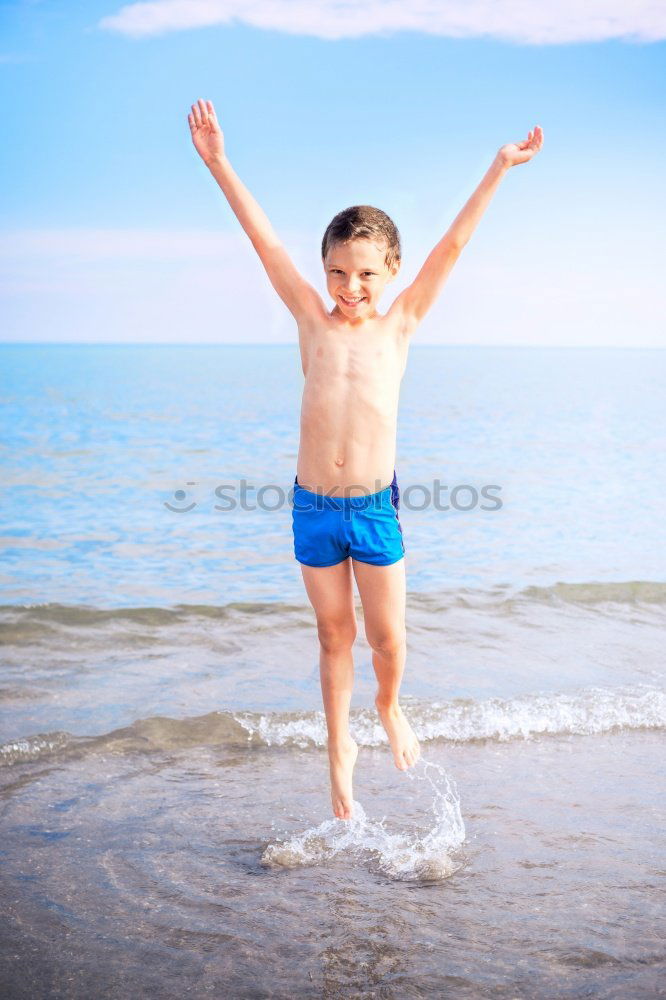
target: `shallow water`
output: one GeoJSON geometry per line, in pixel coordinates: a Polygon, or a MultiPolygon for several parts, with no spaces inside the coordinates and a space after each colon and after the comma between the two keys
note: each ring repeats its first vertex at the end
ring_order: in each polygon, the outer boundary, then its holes
{"type": "Polygon", "coordinates": [[[355,776],[355,817],[350,824],[329,817],[324,717],[320,709],[314,631],[307,606],[262,605],[200,608],[98,610],[58,606],[4,607],[0,615],[6,643],[2,693],[6,738],[0,749],[3,926],[4,984],[8,996],[360,996],[658,996],[664,972],[664,863],[666,690],[661,672],[666,587],[600,586],[511,593],[455,592],[408,597],[410,672],[403,704],[423,745],[423,762],[407,774],[396,771],[372,704],[373,685],[367,645],[357,642],[357,687],[350,727],[361,748],[355,776]],[[567,669],[545,669],[559,656],[556,638],[569,647],[567,669]]]}
{"type": "Polygon", "coordinates": [[[189,516],[166,510],[180,468],[186,481],[210,473],[287,478],[294,460],[296,381],[288,374],[292,351],[271,349],[271,363],[256,368],[260,350],[34,348],[4,349],[5,459],[0,682],[0,995],[10,998],[353,997],[656,997],[665,995],[664,830],[666,822],[663,523],[663,360],[661,352],[426,351],[416,357],[404,396],[400,469],[437,475],[444,455],[455,482],[505,482],[507,504],[496,514],[401,510],[407,548],[409,655],[402,702],[423,746],[423,761],[408,773],[397,772],[373,708],[374,680],[360,607],[351,729],[360,746],[351,823],[331,819],[314,622],[290,551],[289,512],[240,512],[227,521],[196,508],[189,516]],[[226,411],[219,406],[216,382],[224,386],[226,411]]]}
{"type": "Polygon", "coordinates": [[[591,736],[550,736],[543,739],[425,744],[425,760],[410,776],[397,774],[385,749],[362,749],[355,794],[362,807],[353,823],[326,818],[325,763],[321,750],[196,746],[139,750],[120,747],[50,762],[28,777],[19,764],[3,794],[3,952],[13,958],[4,973],[11,995],[125,995],[339,996],[424,996],[455,989],[455,995],[544,996],[657,996],[663,972],[663,735],[646,729],[591,736]],[[651,760],[654,785],[642,780],[651,760]]]}

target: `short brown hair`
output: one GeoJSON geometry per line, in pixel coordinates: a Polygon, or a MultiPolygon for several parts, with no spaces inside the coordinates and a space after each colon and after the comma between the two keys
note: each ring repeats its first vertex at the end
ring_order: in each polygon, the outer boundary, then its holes
{"type": "Polygon", "coordinates": [[[327,253],[334,244],[343,243],[356,239],[366,239],[374,241],[385,242],[387,247],[385,262],[388,268],[401,260],[401,244],[398,229],[388,215],[380,209],[369,205],[358,205],[347,208],[336,214],[327,227],[322,240],[322,261],[326,258],[327,253]]]}

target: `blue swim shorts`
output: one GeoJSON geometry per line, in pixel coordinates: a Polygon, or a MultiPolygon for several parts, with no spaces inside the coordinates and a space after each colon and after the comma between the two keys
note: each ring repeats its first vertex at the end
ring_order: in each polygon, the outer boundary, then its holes
{"type": "Polygon", "coordinates": [[[355,497],[341,498],[315,493],[301,487],[295,478],[292,518],[295,559],[308,566],[327,567],[341,562],[350,557],[359,561],[376,565],[390,565],[403,557],[405,551],[401,527],[398,516],[399,491],[395,474],[391,485],[376,493],[355,497]]]}

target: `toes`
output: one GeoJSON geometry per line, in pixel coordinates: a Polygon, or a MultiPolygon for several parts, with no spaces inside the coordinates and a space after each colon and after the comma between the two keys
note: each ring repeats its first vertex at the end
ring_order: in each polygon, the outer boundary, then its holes
{"type": "Polygon", "coordinates": [[[420,746],[416,740],[412,745],[408,746],[403,752],[403,757],[407,767],[412,767],[416,763],[420,756],[420,746]]]}
{"type": "Polygon", "coordinates": [[[343,820],[347,820],[351,818],[352,812],[351,808],[347,806],[342,802],[338,802],[333,806],[333,811],[336,818],[343,820]]]}

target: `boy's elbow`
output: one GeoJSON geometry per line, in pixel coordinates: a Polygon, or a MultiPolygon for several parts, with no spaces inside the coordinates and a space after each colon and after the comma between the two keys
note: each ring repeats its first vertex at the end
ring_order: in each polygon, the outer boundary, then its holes
{"type": "Polygon", "coordinates": [[[459,234],[452,233],[446,235],[444,239],[445,244],[448,250],[458,254],[460,253],[467,242],[467,239],[465,239],[459,234]]]}

